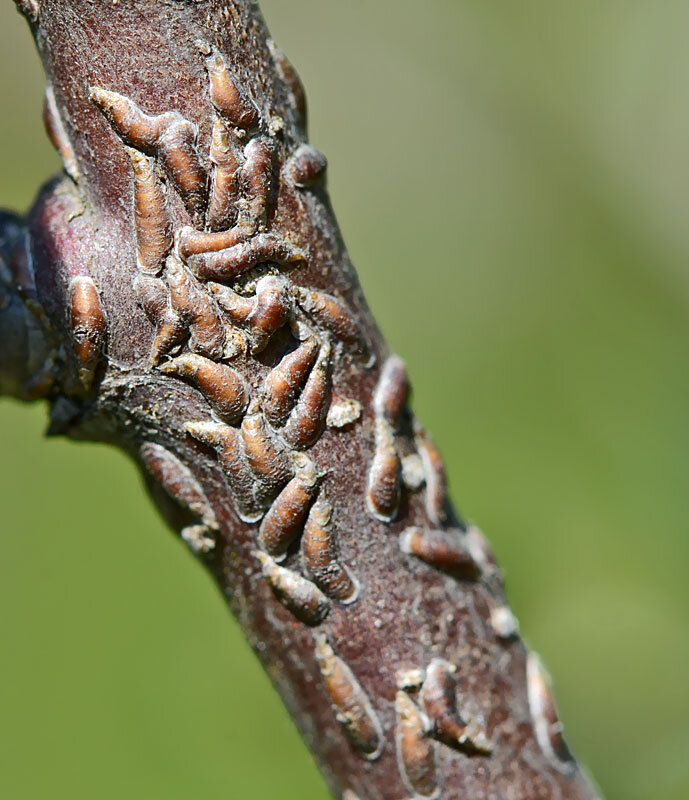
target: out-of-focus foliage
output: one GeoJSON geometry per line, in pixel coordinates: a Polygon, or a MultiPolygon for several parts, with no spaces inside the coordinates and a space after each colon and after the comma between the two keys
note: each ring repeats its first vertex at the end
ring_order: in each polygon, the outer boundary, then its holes
{"type": "MultiPolygon", "coordinates": [[[[612,800],[682,800],[689,795],[689,455],[689,227],[685,222],[689,199],[688,4],[675,0],[656,4],[637,0],[495,3],[450,0],[353,2],[330,0],[264,0],[263,7],[274,36],[295,62],[310,93],[310,141],[328,154],[332,199],[372,307],[394,348],[406,358],[416,388],[414,407],[444,449],[456,504],[488,532],[507,571],[510,595],[527,638],[542,654],[554,674],[570,741],[612,800]]],[[[149,508],[130,463],[108,448],[41,440],[45,409],[0,402],[0,603],[0,796],[14,800],[227,797],[325,798],[326,791],[280,704],[210,582],[149,508]]],[[[40,126],[42,76],[26,27],[7,0],[0,7],[0,204],[25,208],[38,183],[58,166],[40,126]]]]}

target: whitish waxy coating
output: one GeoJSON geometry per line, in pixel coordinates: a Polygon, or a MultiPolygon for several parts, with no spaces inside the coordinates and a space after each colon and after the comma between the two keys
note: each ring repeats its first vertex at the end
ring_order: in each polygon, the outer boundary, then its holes
{"type": "Polygon", "coordinates": [[[439,797],[440,793],[436,772],[434,743],[427,735],[428,720],[404,691],[399,691],[396,696],[395,709],[397,718],[396,733],[397,754],[400,772],[406,786],[416,797],[430,800],[439,797]]]}
{"type": "Polygon", "coordinates": [[[544,668],[538,655],[532,652],[527,656],[527,687],[530,711],[537,740],[541,748],[555,766],[562,772],[569,773],[575,769],[576,765],[563,736],[563,726],[559,718],[551,690],[550,679],[544,668]]]}
{"type": "Polygon", "coordinates": [[[368,697],[345,662],[334,653],[325,636],[320,635],[316,637],[316,656],[329,700],[335,713],[336,718],[353,747],[365,758],[372,761],[379,757],[384,747],[384,739],[381,725],[368,697]]]}
{"type": "Polygon", "coordinates": [[[519,632],[519,622],[509,607],[505,605],[501,605],[492,608],[490,614],[491,624],[496,635],[500,639],[508,640],[517,636],[519,632]]]}
{"type": "Polygon", "coordinates": [[[454,666],[443,660],[437,658],[432,660],[426,671],[426,675],[419,697],[421,704],[431,723],[433,735],[448,745],[468,753],[489,754],[493,751],[492,745],[476,723],[465,725],[460,718],[456,703],[456,689],[454,675],[454,666]]]}
{"type": "Polygon", "coordinates": [[[320,624],[327,615],[330,608],[330,603],[323,593],[311,582],[294,572],[277,565],[275,561],[265,553],[256,550],[254,554],[261,564],[263,574],[277,598],[295,617],[305,624],[312,626],[320,624]]]}
{"type": "Polygon", "coordinates": [[[85,390],[89,390],[93,383],[96,368],[103,352],[106,329],[106,321],[95,284],[89,276],[75,276],[69,284],[70,304],[70,322],[79,379],[85,390]]]}

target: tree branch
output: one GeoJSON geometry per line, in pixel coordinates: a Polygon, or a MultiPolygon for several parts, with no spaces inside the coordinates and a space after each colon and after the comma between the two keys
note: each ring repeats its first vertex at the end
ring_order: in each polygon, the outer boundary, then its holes
{"type": "Polygon", "coordinates": [[[7,394],[50,399],[52,433],[113,443],[135,458],[161,511],[212,574],[300,728],[336,796],[373,798],[429,797],[592,798],[593,794],[566,748],[543,669],[520,641],[490,548],[479,531],[460,522],[447,502],[443,466],[435,445],[407,407],[409,387],[402,360],[390,354],[370,316],[330,209],[324,186],[325,157],[306,143],[305,99],[297,75],[270,38],[255,3],[244,0],[96,3],[83,0],[23,0],[19,5],[32,27],[47,75],[46,127],[64,162],[65,174],[43,188],[25,223],[7,215],[0,220],[0,389],[7,394]]]}

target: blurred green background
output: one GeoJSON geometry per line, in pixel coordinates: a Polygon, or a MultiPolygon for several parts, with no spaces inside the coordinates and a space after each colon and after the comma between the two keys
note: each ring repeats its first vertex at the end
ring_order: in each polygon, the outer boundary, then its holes
{"type": "MultiPolygon", "coordinates": [[[[612,800],[685,800],[689,795],[689,469],[689,226],[684,222],[689,201],[689,4],[679,1],[599,0],[506,2],[265,0],[262,5],[275,39],[296,64],[310,93],[310,140],[330,157],[329,184],[340,222],[372,307],[394,348],[406,358],[415,387],[414,407],[444,449],[455,500],[465,515],[482,523],[506,569],[511,599],[526,635],[552,669],[570,742],[612,800]]],[[[130,465],[112,449],[41,439],[46,411],[0,402],[0,607],[0,796],[14,800],[269,797],[323,800],[327,792],[299,738],[210,581],[155,516],[130,465]]],[[[43,78],[26,26],[7,0],[0,7],[0,205],[24,208],[57,163],[39,124],[43,78]]]]}

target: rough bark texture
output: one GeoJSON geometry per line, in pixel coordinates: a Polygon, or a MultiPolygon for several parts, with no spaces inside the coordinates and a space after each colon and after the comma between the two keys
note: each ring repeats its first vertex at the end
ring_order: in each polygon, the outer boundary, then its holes
{"type": "Polygon", "coordinates": [[[212,574],[288,707],[336,796],[366,800],[417,797],[571,800],[595,797],[564,744],[545,676],[520,641],[504,597],[500,575],[481,533],[460,523],[446,502],[441,460],[432,442],[408,410],[405,365],[390,354],[369,313],[332,215],[323,183],[324,157],[306,145],[304,100],[295,74],[271,41],[255,2],[223,0],[25,0],[18,4],[32,26],[48,79],[47,127],[64,160],[66,173],[45,186],[25,221],[5,215],[0,240],[0,391],[27,398],[49,398],[52,433],[110,442],[128,451],[142,468],[154,500],[212,574]]]}

